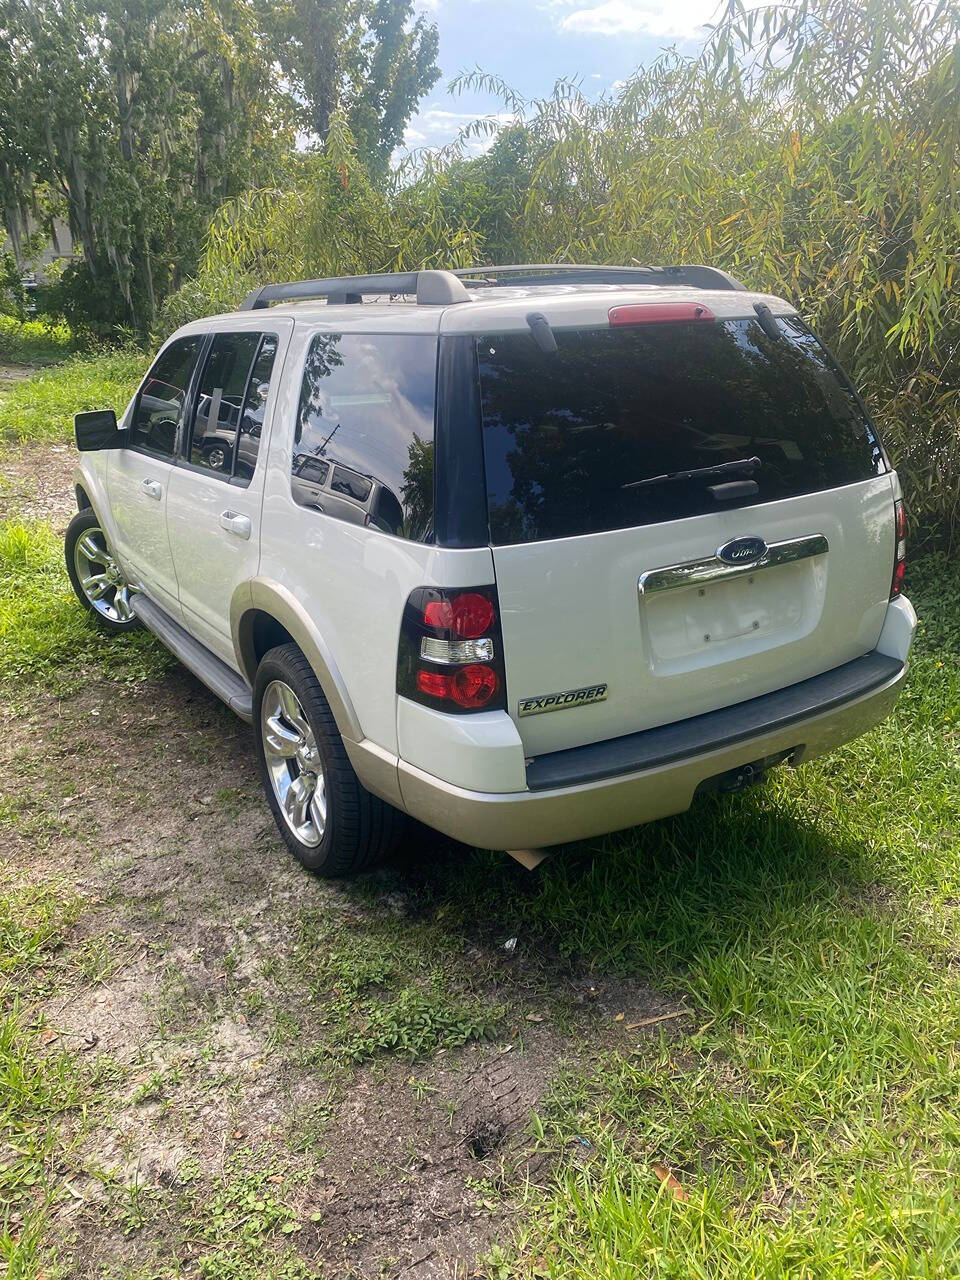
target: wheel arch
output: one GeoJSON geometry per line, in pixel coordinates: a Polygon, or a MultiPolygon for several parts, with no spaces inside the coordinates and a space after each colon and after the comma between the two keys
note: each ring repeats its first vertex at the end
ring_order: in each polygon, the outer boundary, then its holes
{"type": "Polygon", "coordinates": [[[334,658],[312,619],[289,589],[278,583],[258,578],[237,589],[231,605],[231,628],[238,666],[251,686],[255,683],[257,667],[264,653],[276,645],[291,642],[299,647],[316,675],[342,736],[354,742],[361,741],[363,734],[356,711],[334,658]]]}

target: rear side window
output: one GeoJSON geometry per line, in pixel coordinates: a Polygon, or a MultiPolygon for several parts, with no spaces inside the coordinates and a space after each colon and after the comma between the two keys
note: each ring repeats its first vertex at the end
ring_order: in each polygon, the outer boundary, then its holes
{"type": "Polygon", "coordinates": [[[257,455],[265,401],[277,342],[275,336],[248,331],[237,333],[218,333],[212,342],[201,377],[188,458],[193,464],[205,467],[228,478],[235,473],[246,481],[252,477],[257,455]]]}
{"type": "Polygon", "coordinates": [[[131,429],[132,444],[159,454],[172,456],[176,449],[178,430],[184,416],[188,389],[202,340],[199,334],[174,341],[160,355],[150,370],[137,396],[131,429]]]}
{"type": "Polygon", "coordinates": [[[292,486],[293,498],[300,504],[345,521],[416,541],[433,540],[434,417],[437,351],[437,338],[421,335],[371,335],[323,333],[315,336],[307,354],[294,435],[292,486]]]}
{"type": "Polygon", "coordinates": [[[545,354],[527,332],[484,336],[478,342],[484,453],[491,538],[495,544],[519,543],[657,523],[844,486],[882,473],[886,468],[880,444],[858,400],[820,343],[798,321],[778,320],[782,337],[772,341],[755,321],[649,324],[585,330],[554,330],[558,351],[545,354]],[[750,480],[732,500],[723,485],[750,480]],[[733,463],[718,474],[707,470],[733,463]]]}

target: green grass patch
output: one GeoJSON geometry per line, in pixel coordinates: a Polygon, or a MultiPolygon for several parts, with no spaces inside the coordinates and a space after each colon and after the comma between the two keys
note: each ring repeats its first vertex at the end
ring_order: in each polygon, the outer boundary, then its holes
{"type": "Polygon", "coordinates": [[[304,1058],[312,1062],[339,1061],[361,1064],[382,1055],[394,1054],[412,1060],[427,1057],[439,1049],[456,1047],[492,1034],[507,1012],[475,989],[454,959],[456,951],[447,932],[429,924],[376,914],[348,923],[324,910],[302,912],[287,961],[295,986],[288,980],[281,985],[285,994],[293,991],[301,1004],[305,996],[312,1008],[294,1010],[280,1002],[274,1012],[274,1038],[278,1043],[299,1041],[304,1058]],[[303,1034],[301,1020],[321,1030],[319,1041],[303,1034]]]}
{"type": "MultiPolygon", "coordinates": [[[[891,719],[859,741],[756,792],[697,806],[687,815],[570,850],[507,894],[480,857],[469,881],[475,911],[598,969],[636,974],[666,990],[689,1012],[685,1027],[637,1041],[633,1052],[600,1053],[589,1076],[560,1079],[539,1125],[540,1140],[559,1154],[560,1170],[552,1189],[528,1195],[517,1242],[490,1262],[492,1276],[618,1279],[640,1275],[750,1280],[778,1278],[931,1277],[960,1273],[960,861],[960,575],[950,563],[936,559],[914,570],[911,593],[923,619],[906,691],[891,719]],[[677,1179],[685,1198],[676,1198],[667,1174],[677,1179]]],[[[452,870],[444,891],[445,902],[459,902],[465,872],[452,870]]]]}
{"type": "Polygon", "coordinates": [[[0,315],[0,364],[41,364],[62,360],[75,349],[75,340],[68,325],[62,322],[39,320],[21,322],[12,316],[0,315]]]}
{"type": "Polygon", "coordinates": [[[134,349],[121,349],[93,355],[75,355],[10,386],[0,399],[0,443],[67,442],[72,439],[74,413],[97,408],[114,408],[119,416],[127,405],[147,367],[148,359],[143,353],[134,349]]]}
{"type": "Polygon", "coordinates": [[[59,1123],[64,1114],[80,1106],[81,1086],[74,1059],[62,1050],[45,1044],[42,1028],[21,1003],[23,994],[30,988],[37,969],[61,947],[67,930],[77,917],[81,903],[75,896],[55,886],[11,883],[9,879],[0,896],[0,1152],[0,1260],[6,1263],[6,1275],[31,1279],[39,1272],[46,1252],[40,1240],[51,1188],[50,1173],[59,1145],[59,1123]]]}
{"type": "Polygon", "coordinates": [[[13,520],[0,523],[0,683],[42,683],[55,694],[76,690],[79,682],[95,673],[103,678],[132,682],[164,670],[169,661],[160,646],[145,631],[119,636],[103,634],[83,609],[72,590],[64,567],[62,539],[44,522],[25,523],[13,520]]]}
{"type": "Polygon", "coordinates": [[[254,1276],[267,1280],[306,1280],[316,1274],[287,1242],[302,1229],[297,1213],[283,1198],[300,1179],[286,1175],[274,1165],[265,1165],[249,1156],[239,1155],[231,1160],[223,1177],[217,1181],[194,1217],[188,1217],[186,1225],[189,1234],[200,1250],[196,1265],[200,1276],[208,1280],[245,1280],[254,1276]]]}

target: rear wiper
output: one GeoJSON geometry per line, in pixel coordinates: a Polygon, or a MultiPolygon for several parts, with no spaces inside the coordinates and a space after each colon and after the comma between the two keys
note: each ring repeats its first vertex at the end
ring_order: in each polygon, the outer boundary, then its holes
{"type": "Polygon", "coordinates": [[[695,478],[710,478],[724,475],[729,473],[747,471],[749,475],[763,464],[758,456],[742,459],[691,470],[685,470],[668,473],[626,483],[620,488],[627,489],[652,486],[668,482],[689,480],[695,478]]]}

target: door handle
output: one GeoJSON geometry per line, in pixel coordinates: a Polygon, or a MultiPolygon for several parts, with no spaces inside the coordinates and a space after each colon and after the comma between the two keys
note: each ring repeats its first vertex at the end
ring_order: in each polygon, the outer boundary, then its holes
{"type": "Polygon", "coordinates": [[[148,478],[144,478],[141,482],[140,488],[142,493],[147,496],[156,500],[161,500],[163,489],[161,484],[148,478]]]}
{"type": "Polygon", "coordinates": [[[221,513],[219,517],[220,527],[245,540],[250,538],[252,527],[250,517],[227,510],[221,513]]]}

